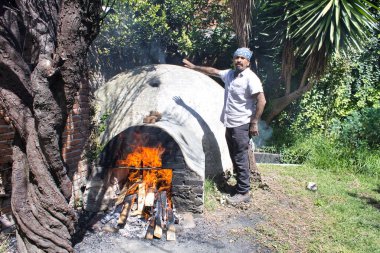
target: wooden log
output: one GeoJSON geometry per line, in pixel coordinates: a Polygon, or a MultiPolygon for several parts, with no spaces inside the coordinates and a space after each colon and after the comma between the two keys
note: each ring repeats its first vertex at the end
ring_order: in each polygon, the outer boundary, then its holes
{"type": "Polygon", "coordinates": [[[156,209],[155,222],[154,237],[159,238],[163,237],[162,236],[162,220],[161,222],[162,216],[161,217],[162,212],[161,199],[161,195],[158,195],[156,203],[156,209]]]}
{"type": "Polygon", "coordinates": [[[141,182],[140,184],[139,182],[138,189],[138,207],[137,209],[138,213],[142,214],[143,213],[145,198],[145,182],[141,182]]]}
{"type": "Polygon", "coordinates": [[[171,207],[169,207],[168,209],[167,207],[168,215],[167,232],[167,239],[168,241],[172,241],[176,240],[175,230],[174,219],[173,211],[171,207]]]}
{"type": "Polygon", "coordinates": [[[162,226],[165,227],[166,227],[167,217],[167,193],[166,191],[162,191],[161,193],[160,191],[161,207],[161,214],[163,223],[162,226]]]}
{"type": "Polygon", "coordinates": [[[147,232],[145,238],[151,240],[153,239],[154,235],[154,231],[155,221],[154,217],[151,217],[149,223],[149,227],[148,225],[147,232]]]}
{"type": "Polygon", "coordinates": [[[168,223],[173,223],[174,225],[174,220],[173,209],[170,207],[168,207],[167,210],[167,217],[168,223]]]}
{"type": "Polygon", "coordinates": [[[128,203],[124,203],[126,204],[124,205],[121,213],[117,222],[119,227],[123,226],[125,223],[130,209],[130,205],[128,203]]]}
{"type": "Polygon", "coordinates": [[[167,241],[174,241],[176,240],[175,227],[173,223],[169,223],[167,226],[167,232],[166,230],[167,236],[167,241]]]}
{"type": "Polygon", "coordinates": [[[153,188],[149,188],[146,195],[145,200],[145,206],[147,206],[152,207],[154,204],[155,197],[155,193],[153,188]]]}
{"type": "Polygon", "coordinates": [[[128,217],[131,207],[133,204],[136,198],[136,194],[134,194],[126,197],[126,199],[125,203],[118,220],[118,226],[124,226],[128,217]]]}
{"type": "Polygon", "coordinates": [[[125,197],[134,193],[137,191],[138,183],[135,183],[130,186],[129,186],[126,184],[125,184],[118,197],[115,203],[116,206],[123,203],[125,201],[125,197]]]}

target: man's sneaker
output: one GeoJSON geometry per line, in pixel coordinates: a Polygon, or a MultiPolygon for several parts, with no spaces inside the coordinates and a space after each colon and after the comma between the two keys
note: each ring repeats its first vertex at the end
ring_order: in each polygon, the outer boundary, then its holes
{"type": "Polygon", "coordinates": [[[227,204],[233,205],[241,203],[246,203],[250,201],[250,195],[248,191],[247,193],[243,194],[238,193],[234,195],[231,197],[227,197],[226,200],[227,204]]]}

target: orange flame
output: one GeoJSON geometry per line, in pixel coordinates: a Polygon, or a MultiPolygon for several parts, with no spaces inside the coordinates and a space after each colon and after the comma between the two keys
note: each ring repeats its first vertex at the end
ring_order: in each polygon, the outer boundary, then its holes
{"type": "Polygon", "coordinates": [[[161,169],[162,163],[161,156],[165,150],[160,144],[157,148],[149,147],[138,146],[134,149],[132,153],[128,154],[126,158],[122,160],[119,160],[115,163],[119,166],[123,166],[134,167],[137,169],[129,168],[128,180],[130,184],[141,182],[145,182],[146,190],[150,189],[154,189],[154,191],[166,191],[169,193],[171,189],[172,175],[173,177],[172,169],[161,169]],[[149,168],[151,169],[140,170],[140,168],[149,168]]]}
{"type": "Polygon", "coordinates": [[[172,170],[170,169],[150,169],[152,170],[147,170],[143,171],[143,181],[146,182],[148,188],[157,188],[158,191],[169,191],[171,188],[172,174],[172,170]]]}
{"type": "Polygon", "coordinates": [[[149,168],[161,167],[162,163],[161,156],[165,150],[163,147],[159,146],[156,148],[139,146],[135,148],[135,149],[132,153],[128,154],[125,160],[121,160],[117,161],[117,165],[121,165],[134,167],[138,168],[151,167],[149,168]]]}

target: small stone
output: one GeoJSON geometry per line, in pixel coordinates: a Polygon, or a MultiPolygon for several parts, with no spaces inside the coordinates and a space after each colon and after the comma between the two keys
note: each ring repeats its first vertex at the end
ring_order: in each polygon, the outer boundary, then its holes
{"type": "Polygon", "coordinates": [[[316,191],[317,189],[317,184],[314,182],[308,182],[306,186],[307,189],[311,191],[316,191]]]}
{"type": "Polygon", "coordinates": [[[196,226],[195,222],[194,221],[193,215],[190,213],[184,213],[183,216],[183,227],[186,228],[195,228],[196,226]]]}
{"type": "Polygon", "coordinates": [[[107,225],[103,227],[103,231],[107,232],[114,233],[118,232],[118,229],[110,226],[108,226],[107,225]]]}

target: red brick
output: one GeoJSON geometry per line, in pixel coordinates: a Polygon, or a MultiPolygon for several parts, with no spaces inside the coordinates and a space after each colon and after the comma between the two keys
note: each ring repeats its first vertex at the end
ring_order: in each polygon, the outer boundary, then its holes
{"type": "Polygon", "coordinates": [[[78,102],[74,103],[73,108],[74,109],[78,109],[80,107],[78,103],[76,103],[78,102]]]}
{"type": "Polygon", "coordinates": [[[71,161],[67,162],[67,166],[70,170],[75,169],[77,169],[78,164],[78,160],[76,161],[71,161]]]}
{"type": "Polygon", "coordinates": [[[74,139],[85,138],[87,137],[87,134],[83,132],[77,132],[72,135],[70,136],[74,139]]]}
{"type": "Polygon", "coordinates": [[[84,125],[88,126],[90,122],[89,120],[82,120],[79,122],[74,122],[74,126],[83,126],[84,125]],[[79,124],[80,122],[80,125],[79,124]]]}
{"type": "Polygon", "coordinates": [[[90,111],[89,107],[82,107],[81,109],[82,117],[84,118],[89,118],[84,116],[87,115],[88,116],[90,111]]]}
{"type": "Polygon", "coordinates": [[[82,150],[67,150],[67,152],[65,152],[66,157],[70,159],[72,157],[76,157],[81,155],[82,154],[82,150]]]}
{"type": "Polygon", "coordinates": [[[9,149],[11,149],[11,144],[5,141],[1,142],[0,143],[0,150],[9,149]]]}
{"type": "Polygon", "coordinates": [[[10,125],[1,124],[0,122],[0,134],[7,133],[13,133],[14,131],[10,125]]]}
{"type": "Polygon", "coordinates": [[[87,95],[80,95],[79,98],[79,100],[81,103],[82,104],[86,102],[87,104],[89,101],[89,96],[87,95]]]}
{"type": "Polygon", "coordinates": [[[13,139],[7,140],[1,140],[0,138],[0,143],[6,145],[11,146],[12,145],[13,139]]]}
{"type": "MultiPolygon", "coordinates": [[[[71,121],[74,122],[74,123],[82,120],[82,116],[80,115],[76,115],[78,114],[74,115],[71,117],[71,121]]],[[[77,109],[80,110],[82,109],[77,109]]]]}
{"type": "Polygon", "coordinates": [[[6,164],[12,162],[12,156],[10,155],[2,155],[0,158],[0,164],[6,164]]]}
{"type": "Polygon", "coordinates": [[[0,140],[13,140],[14,138],[14,132],[12,131],[10,132],[4,133],[0,133],[0,140]]]}
{"type": "Polygon", "coordinates": [[[88,89],[89,85],[89,83],[85,80],[84,80],[80,83],[80,87],[79,85],[80,89],[80,91],[88,89]]]}
{"type": "Polygon", "coordinates": [[[74,139],[67,142],[66,143],[66,144],[71,146],[72,147],[80,146],[84,144],[85,144],[85,140],[83,138],[81,139],[74,139]]]}

